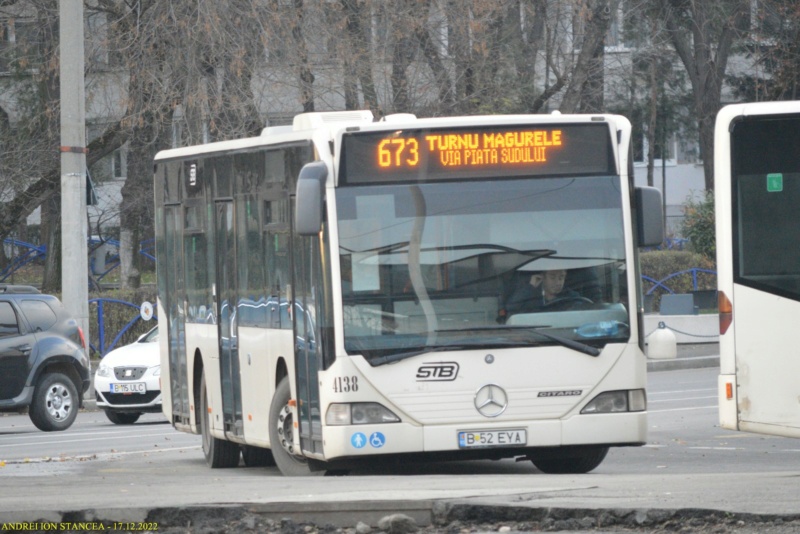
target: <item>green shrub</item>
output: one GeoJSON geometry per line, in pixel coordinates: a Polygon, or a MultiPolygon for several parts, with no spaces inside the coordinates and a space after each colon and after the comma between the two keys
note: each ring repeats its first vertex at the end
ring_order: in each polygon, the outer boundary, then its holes
{"type": "MultiPolygon", "coordinates": [[[[653,251],[641,253],[640,258],[641,270],[642,274],[658,282],[672,274],[696,268],[716,271],[716,264],[704,256],[695,252],[683,251],[653,251]]],[[[688,272],[662,282],[676,294],[689,293],[695,290],[692,273],[688,272]]],[[[697,276],[697,290],[715,290],[717,286],[716,274],[700,272],[697,276]]],[[[670,292],[660,287],[658,287],[652,291],[653,309],[659,309],[661,295],[670,292]]],[[[655,284],[647,280],[642,281],[642,291],[646,296],[655,284]]]]}
{"type": "Polygon", "coordinates": [[[716,258],[715,227],[714,196],[713,191],[706,191],[703,199],[699,201],[689,198],[684,206],[684,218],[681,224],[681,232],[683,236],[689,239],[689,246],[692,251],[702,255],[709,260],[713,262],[716,258]]]}

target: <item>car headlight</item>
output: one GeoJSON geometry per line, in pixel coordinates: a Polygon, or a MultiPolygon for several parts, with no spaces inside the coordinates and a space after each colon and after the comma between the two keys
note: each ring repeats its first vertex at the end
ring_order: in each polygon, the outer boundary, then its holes
{"type": "Polygon", "coordinates": [[[343,425],[374,424],[393,423],[400,422],[400,419],[392,412],[380,404],[376,403],[337,403],[329,405],[326,416],[326,424],[331,425],[343,425]]]}
{"type": "Polygon", "coordinates": [[[589,402],[581,411],[582,414],[619,413],[626,412],[640,412],[646,410],[646,394],[644,389],[638,389],[636,390],[626,390],[612,391],[601,393],[589,402]]]}
{"type": "Polygon", "coordinates": [[[153,376],[160,376],[161,372],[160,367],[160,365],[153,367],[153,376]]]}
{"type": "Polygon", "coordinates": [[[112,374],[112,367],[106,365],[102,363],[98,366],[97,373],[96,371],[97,376],[106,377],[111,376],[112,374]]]}

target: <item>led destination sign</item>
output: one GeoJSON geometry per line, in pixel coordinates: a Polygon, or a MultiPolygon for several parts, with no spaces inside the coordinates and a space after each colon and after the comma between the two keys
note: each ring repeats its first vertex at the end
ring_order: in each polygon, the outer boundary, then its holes
{"type": "Polygon", "coordinates": [[[378,183],[382,182],[446,180],[498,176],[519,175],[615,174],[608,127],[605,123],[588,124],[564,124],[556,126],[536,126],[507,128],[487,127],[453,130],[404,130],[392,132],[346,134],[344,138],[342,175],[343,183],[378,183]]]}

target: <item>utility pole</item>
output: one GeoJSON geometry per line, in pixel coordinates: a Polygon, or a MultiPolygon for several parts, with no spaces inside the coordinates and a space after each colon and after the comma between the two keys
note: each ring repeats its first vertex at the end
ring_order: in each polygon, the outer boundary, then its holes
{"type": "Polygon", "coordinates": [[[89,337],[88,278],[86,170],[85,99],[84,74],[84,35],[83,0],[59,0],[60,62],[61,150],[62,275],[62,300],[66,308],[82,329],[88,344],[89,337]]]}

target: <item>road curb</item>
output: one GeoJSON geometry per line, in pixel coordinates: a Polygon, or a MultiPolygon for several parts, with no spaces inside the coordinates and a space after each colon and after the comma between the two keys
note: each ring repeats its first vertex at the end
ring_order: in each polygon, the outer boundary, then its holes
{"type": "Polygon", "coordinates": [[[709,368],[714,367],[719,368],[720,357],[716,354],[711,356],[700,356],[679,358],[663,360],[648,360],[646,369],[650,372],[666,371],[688,369],[709,368]]]}
{"type": "Polygon", "coordinates": [[[697,508],[634,508],[614,507],[598,508],[472,503],[456,500],[400,500],[396,501],[350,501],[306,503],[240,503],[152,508],[130,508],[88,509],[76,511],[27,511],[22,519],[18,513],[0,511],[0,526],[26,525],[27,532],[47,532],[53,530],[72,530],[71,526],[98,529],[116,529],[123,524],[127,529],[167,532],[192,526],[195,530],[232,533],[248,529],[260,532],[273,531],[292,532],[305,525],[305,532],[313,532],[315,528],[354,528],[359,522],[375,527],[386,516],[401,514],[412,519],[417,526],[433,531],[451,532],[455,524],[462,532],[465,527],[503,525],[519,531],[539,530],[576,531],[599,528],[621,528],[633,530],[674,529],[676,525],[689,525],[700,530],[712,529],[724,526],[763,528],[772,523],[788,527],[787,523],[800,521],[800,514],[756,514],[697,508]]]}

